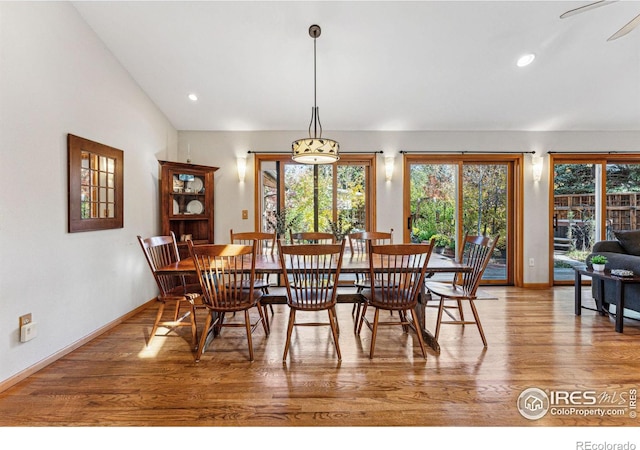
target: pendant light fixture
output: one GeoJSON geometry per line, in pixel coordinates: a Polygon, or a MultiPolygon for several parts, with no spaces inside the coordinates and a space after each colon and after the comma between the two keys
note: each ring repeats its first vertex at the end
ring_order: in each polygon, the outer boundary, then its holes
{"type": "Polygon", "coordinates": [[[314,105],[312,109],[311,121],[309,127],[309,138],[305,138],[297,140],[292,143],[292,159],[297,162],[307,164],[328,164],[336,162],[339,158],[339,143],[333,139],[322,138],[322,128],[316,103],[316,39],[321,35],[321,28],[317,25],[312,25],[309,29],[309,35],[314,39],[314,105]]]}

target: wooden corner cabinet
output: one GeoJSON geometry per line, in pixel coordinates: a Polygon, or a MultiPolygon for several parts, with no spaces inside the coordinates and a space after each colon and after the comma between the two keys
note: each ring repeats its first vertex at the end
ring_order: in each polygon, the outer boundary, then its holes
{"type": "Polygon", "coordinates": [[[160,207],[162,234],[168,236],[172,230],[176,237],[181,257],[188,257],[188,249],[186,241],[190,239],[195,243],[214,243],[214,174],[219,168],[192,164],[164,161],[159,161],[161,168],[160,191],[160,207]]]}

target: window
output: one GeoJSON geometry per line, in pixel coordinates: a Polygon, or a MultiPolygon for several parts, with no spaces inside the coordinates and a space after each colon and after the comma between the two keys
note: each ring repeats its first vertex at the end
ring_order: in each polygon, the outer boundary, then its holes
{"type": "Polygon", "coordinates": [[[332,225],[341,227],[343,231],[348,229],[357,230],[367,230],[375,223],[373,215],[374,193],[374,181],[375,155],[343,155],[336,164],[316,165],[298,164],[292,161],[289,156],[270,156],[257,154],[256,165],[259,171],[258,196],[260,200],[256,217],[261,219],[257,229],[270,232],[276,230],[279,234],[288,233],[289,228],[295,231],[313,231],[332,232],[332,225]]]}

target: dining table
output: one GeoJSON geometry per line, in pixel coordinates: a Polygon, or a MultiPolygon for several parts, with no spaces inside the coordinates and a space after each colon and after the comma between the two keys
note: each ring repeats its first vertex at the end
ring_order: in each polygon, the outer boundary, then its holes
{"type": "MultiPolygon", "coordinates": [[[[458,273],[471,271],[471,267],[441,254],[432,253],[427,266],[426,278],[430,278],[437,274],[449,274],[453,276],[458,273]]],[[[427,302],[431,299],[431,295],[423,286],[415,309],[417,324],[421,329],[425,343],[436,353],[440,353],[440,347],[434,335],[426,328],[426,312],[427,302]]],[[[370,265],[368,253],[359,253],[353,254],[345,248],[340,271],[341,275],[364,273],[369,271],[370,265]]],[[[255,260],[255,275],[282,275],[283,272],[279,256],[275,254],[257,254],[255,260]]],[[[197,272],[192,258],[188,257],[157,269],[157,274],[172,275],[197,276],[197,272]]],[[[346,281],[338,284],[337,302],[342,303],[355,303],[364,301],[363,295],[346,288],[353,288],[353,282],[346,281]]],[[[286,304],[287,299],[286,294],[266,294],[262,296],[261,304],[286,304]]],[[[379,262],[379,255],[375,255],[373,262],[374,271],[381,266],[379,262]]]]}

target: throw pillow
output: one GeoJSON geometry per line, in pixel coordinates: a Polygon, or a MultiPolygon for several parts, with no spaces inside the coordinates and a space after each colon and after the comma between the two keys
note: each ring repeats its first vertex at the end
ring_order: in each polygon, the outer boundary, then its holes
{"type": "Polygon", "coordinates": [[[630,230],[628,231],[614,231],[614,234],[620,243],[620,244],[626,252],[633,255],[640,256],[640,230],[630,230]]]}

